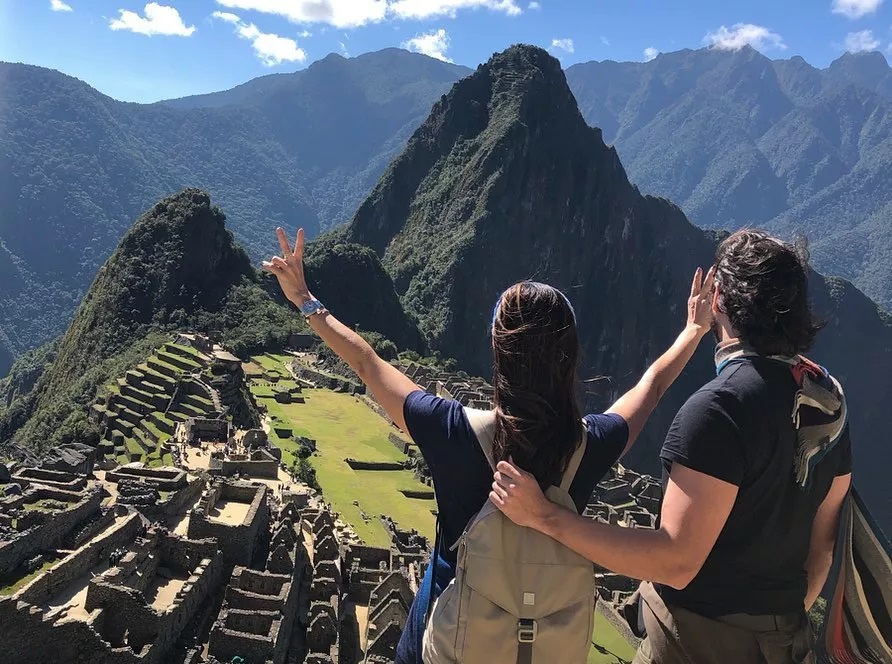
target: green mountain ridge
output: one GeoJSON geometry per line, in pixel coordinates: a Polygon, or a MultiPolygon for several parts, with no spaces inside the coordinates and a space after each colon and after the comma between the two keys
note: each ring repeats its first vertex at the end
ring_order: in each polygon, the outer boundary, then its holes
{"type": "Polygon", "coordinates": [[[298,319],[285,306],[275,303],[263,288],[244,251],[235,245],[224,224],[224,217],[203,191],[187,190],[177,196],[161,201],[140,217],[99,272],[67,331],[46,357],[25,358],[0,385],[0,404],[0,443],[12,440],[39,450],[73,438],[96,444],[98,432],[86,418],[86,406],[95,396],[98,387],[137,363],[168,339],[165,333],[182,328],[217,332],[233,347],[239,350],[286,339],[288,334],[302,328],[298,319]]]}
{"type": "Polygon", "coordinates": [[[208,105],[198,99],[143,105],[117,102],[76,79],[53,71],[27,65],[0,63],[0,198],[5,202],[0,208],[0,375],[5,375],[14,357],[62,333],[85,290],[135,217],[154,202],[189,185],[204,188],[227,210],[233,231],[255,261],[276,246],[268,231],[277,225],[304,226],[311,236],[347,220],[436,99],[467,69],[393,49],[352,59],[331,56],[296,74],[250,82],[246,103],[208,105]]]}
{"type": "Polygon", "coordinates": [[[815,266],[824,273],[844,276],[887,308],[892,308],[892,240],[888,230],[892,215],[892,71],[882,53],[845,54],[823,70],[809,66],[801,57],[773,61],[747,46],[736,53],[711,50],[669,52],[648,63],[589,62],[568,68],[567,77],[588,123],[602,127],[606,141],[616,146],[632,180],[645,191],[675,200],[695,223],[703,227],[733,229],[743,225],[759,225],[787,236],[803,234],[810,238],[815,266]]]}
{"type": "MultiPolygon", "coordinates": [[[[583,352],[582,377],[611,377],[587,385],[586,406],[600,411],[629,386],[671,342],[683,324],[685,302],[694,268],[711,264],[718,236],[693,226],[679,208],[664,199],[641,195],[628,179],[616,151],[604,143],[602,132],[585,124],[557,60],[538,48],[519,46],[499,54],[459,83],[437,104],[359,210],[344,234],[348,240],[372,247],[381,257],[408,311],[417,318],[431,349],[455,358],[466,372],[489,376],[488,315],[500,291],[524,277],[547,281],[565,290],[576,304],[583,352]]],[[[813,274],[811,289],[817,310],[829,322],[814,353],[846,386],[852,406],[852,430],[857,441],[859,486],[887,528],[892,521],[892,499],[885,488],[884,470],[892,460],[888,446],[867,436],[888,423],[886,402],[892,395],[892,321],[850,283],[813,274]]],[[[707,343],[665,399],[627,460],[634,467],[657,473],[658,448],[674,414],[687,397],[714,374],[707,343]]]]}

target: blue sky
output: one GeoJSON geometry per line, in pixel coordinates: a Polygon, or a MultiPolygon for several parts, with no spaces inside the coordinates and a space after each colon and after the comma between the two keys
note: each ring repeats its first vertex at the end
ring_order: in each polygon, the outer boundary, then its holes
{"type": "Polygon", "coordinates": [[[43,65],[74,75],[117,99],[145,102],[229,88],[259,75],[298,70],[334,51],[352,56],[390,46],[401,46],[472,67],[515,41],[546,46],[567,65],[590,60],[645,60],[660,52],[703,47],[736,48],[747,42],[774,59],[800,55],[815,66],[823,67],[847,50],[879,50],[892,57],[892,0],[538,0],[238,0],[69,0],[0,0],[0,60],[43,65]]]}

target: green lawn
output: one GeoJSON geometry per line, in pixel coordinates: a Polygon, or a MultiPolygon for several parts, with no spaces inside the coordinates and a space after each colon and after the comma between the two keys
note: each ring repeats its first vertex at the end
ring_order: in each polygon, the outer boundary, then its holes
{"type": "MultiPolygon", "coordinates": [[[[402,461],[406,459],[387,439],[392,428],[367,406],[349,395],[322,390],[304,390],[305,404],[280,404],[274,401],[267,401],[270,416],[292,427],[294,435],[308,437],[317,440],[317,452],[310,460],[316,471],[324,496],[365,541],[374,546],[388,547],[389,539],[378,518],[381,514],[389,515],[404,528],[414,528],[433,540],[436,521],[430,511],[435,508],[435,501],[410,499],[398,492],[402,489],[428,489],[409,471],[353,471],[343,460],[348,457],[366,461],[402,461]],[[373,519],[367,524],[361,519],[360,508],[373,519]]],[[[283,449],[283,459],[290,467],[298,444],[290,439],[280,439],[273,431],[272,440],[283,449]]]]}
{"type": "Polygon", "coordinates": [[[278,373],[284,377],[290,376],[290,373],[284,365],[295,358],[291,355],[268,353],[261,355],[255,356],[251,358],[252,362],[260,366],[268,372],[278,373]]]}
{"type": "Polygon", "coordinates": [[[11,595],[13,594],[30,582],[39,575],[53,566],[58,560],[51,560],[46,562],[37,570],[5,586],[0,587],[0,596],[11,595]]]}
{"type": "Polygon", "coordinates": [[[635,650],[606,619],[602,614],[596,612],[593,636],[593,641],[598,647],[593,646],[588,657],[587,664],[620,664],[631,662],[635,654],[635,650]]]}

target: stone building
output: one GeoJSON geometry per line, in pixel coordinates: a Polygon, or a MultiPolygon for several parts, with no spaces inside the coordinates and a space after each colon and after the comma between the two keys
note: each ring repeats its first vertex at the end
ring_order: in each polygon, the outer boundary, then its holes
{"type": "Polygon", "coordinates": [[[366,643],[366,662],[391,662],[395,659],[397,644],[408,617],[409,612],[414,596],[407,579],[403,574],[393,571],[380,582],[371,593],[369,600],[366,643]]]}
{"type": "Polygon", "coordinates": [[[247,566],[252,563],[260,541],[260,534],[269,529],[269,509],[267,497],[268,488],[261,484],[217,480],[203,492],[199,505],[190,513],[188,534],[191,539],[217,539],[226,563],[247,566]]]}
{"type": "Polygon", "coordinates": [[[303,647],[303,633],[308,624],[312,570],[304,543],[288,515],[281,512],[271,528],[270,551],[264,570],[259,571],[240,566],[235,567],[225,594],[224,605],[212,628],[208,647],[210,655],[223,662],[230,662],[236,654],[252,662],[265,662],[271,664],[283,664],[291,651],[296,651],[303,647]]]}

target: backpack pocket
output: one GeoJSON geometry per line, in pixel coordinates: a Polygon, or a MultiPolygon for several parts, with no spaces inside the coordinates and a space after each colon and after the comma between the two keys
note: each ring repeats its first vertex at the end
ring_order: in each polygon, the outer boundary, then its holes
{"type": "Polygon", "coordinates": [[[535,620],[536,635],[533,647],[534,662],[559,661],[563,663],[585,662],[589,652],[593,625],[595,596],[594,572],[590,564],[511,563],[503,560],[469,556],[465,573],[466,597],[459,619],[464,628],[457,640],[456,652],[462,664],[512,664],[517,660],[519,622],[521,618],[535,620]]]}

